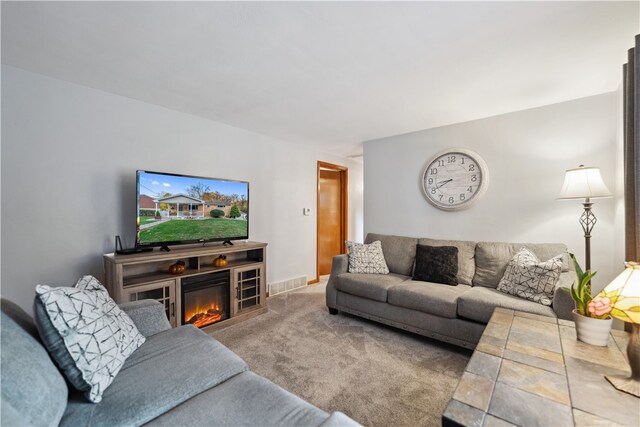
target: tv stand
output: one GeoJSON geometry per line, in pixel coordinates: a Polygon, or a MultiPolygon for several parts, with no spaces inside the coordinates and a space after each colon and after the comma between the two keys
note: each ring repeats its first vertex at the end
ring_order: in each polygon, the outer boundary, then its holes
{"type": "Polygon", "coordinates": [[[230,278],[229,290],[230,300],[230,309],[229,318],[203,327],[203,331],[210,332],[267,312],[266,289],[266,243],[237,241],[231,246],[226,245],[202,246],[197,244],[186,246],[172,247],[171,252],[157,251],[127,255],[104,254],[105,286],[117,304],[148,298],[156,299],[164,305],[167,316],[173,327],[188,323],[182,307],[183,286],[189,282],[188,278],[194,279],[213,273],[228,271],[230,278]],[[184,262],[186,269],[183,274],[170,274],[168,268],[180,260],[184,262]],[[214,265],[214,260],[224,255],[228,263],[224,266],[218,267],[214,265]]]}
{"type": "Polygon", "coordinates": [[[223,242],[223,246],[230,245],[228,246],[233,246],[233,242],[230,240],[226,240],[223,242]]]}
{"type": "Polygon", "coordinates": [[[170,252],[172,250],[166,245],[164,245],[160,247],[160,251],[170,252]]]}

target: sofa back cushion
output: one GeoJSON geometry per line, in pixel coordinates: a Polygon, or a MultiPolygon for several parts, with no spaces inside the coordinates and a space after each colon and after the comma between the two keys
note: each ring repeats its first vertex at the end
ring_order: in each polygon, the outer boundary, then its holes
{"type": "Polygon", "coordinates": [[[420,238],[418,243],[422,245],[435,246],[453,246],[458,248],[458,266],[457,279],[459,284],[471,285],[474,277],[475,269],[475,250],[476,242],[470,241],[445,240],[426,238],[420,238]]]}
{"type": "Polygon", "coordinates": [[[42,344],[37,328],[36,324],[32,316],[26,313],[22,308],[12,301],[2,298],[0,300],[1,311],[10,318],[22,329],[34,338],[38,343],[42,344]]]}
{"type": "Polygon", "coordinates": [[[365,239],[365,243],[371,243],[378,240],[381,241],[384,257],[390,272],[407,276],[412,276],[416,252],[416,246],[418,242],[417,238],[369,233],[365,239]]]}
{"type": "Polygon", "coordinates": [[[20,320],[30,318],[23,310],[14,322],[15,304],[8,309],[8,305],[3,299],[0,323],[1,327],[1,346],[2,350],[0,354],[2,375],[1,388],[1,411],[0,425],[58,425],[67,405],[68,390],[65,380],[50,358],[47,352],[37,339],[30,334],[29,327],[25,328],[20,320]]]}
{"type": "Polygon", "coordinates": [[[475,261],[476,267],[473,282],[473,286],[478,286],[496,289],[506,270],[508,264],[521,247],[525,247],[532,251],[542,262],[546,261],[560,254],[562,255],[563,263],[562,271],[569,271],[570,261],[566,245],[558,243],[539,244],[525,243],[480,242],[478,242],[475,251],[475,261]]]}

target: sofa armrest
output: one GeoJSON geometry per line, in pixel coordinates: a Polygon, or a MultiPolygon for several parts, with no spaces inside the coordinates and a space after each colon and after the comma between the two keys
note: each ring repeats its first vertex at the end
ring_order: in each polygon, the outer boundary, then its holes
{"type": "Polygon", "coordinates": [[[575,304],[570,294],[569,288],[562,287],[555,290],[552,303],[552,308],[558,317],[558,318],[568,320],[573,320],[572,313],[575,307],[575,304]]]}
{"type": "Polygon", "coordinates": [[[172,328],[167,318],[164,305],[156,300],[148,299],[120,304],[119,307],[129,315],[141,334],[147,337],[172,328]]]}
{"type": "Polygon", "coordinates": [[[571,296],[569,289],[574,282],[575,278],[575,271],[569,271],[561,274],[555,289],[552,304],[552,308],[558,317],[559,319],[572,320],[572,311],[575,307],[575,304],[571,296]]]}
{"type": "Polygon", "coordinates": [[[337,305],[336,301],[337,295],[337,291],[336,284],[337,286],[338,275],[348,272],[348,254],[342,254],[333,257],[332,262],[332,268],[326,289],[326,304],[328,308],[335,309],[337,305]]]}

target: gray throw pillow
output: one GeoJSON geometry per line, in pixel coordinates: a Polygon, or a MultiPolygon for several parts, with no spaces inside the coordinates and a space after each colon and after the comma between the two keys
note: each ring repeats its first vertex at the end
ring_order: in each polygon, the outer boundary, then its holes
{"type": "Polygon", "coordinates": [[[380,241],[375,241],[369,244],[363,244],[347,241],[346,244],[348,252],[348,271],[351,273],[388,274],[389,270],[385,260],[380,241]]]}
{"type": "Polygon", "coordinates": [[[457,277],[458,269],[458,248],[453,246],[431,246],[418,244],[416,247],[416,255],[415,268],[412,280],[417,281],[423,281],[448,285],[458,285],[457,277]]]}
{"type": "Polygon", "coordinates": [[[73,386],[84,393],[89,401],[96,403],[101,401],[103,392],[112,382],[129,355],[145,342],[145,338],[139,332],[130,317],[119,308],[99,281],[91,276],[83,276],[74,287],[62,287],[54,288],[44,285],[36,286],[35,314],[37,327],[42,339],[50,354],[73,386]]]}
{"type": "Polygon", "coordinates": [[[540,262],[536,255],[532,253],[528,248],[522,247],[514,256],[510,261],[503,276],[497,286],[498,291],[523,298],[548,306],[552,304],[555,287],[563,268],[563,256],[560,254],[544,262],[540,262]]]}

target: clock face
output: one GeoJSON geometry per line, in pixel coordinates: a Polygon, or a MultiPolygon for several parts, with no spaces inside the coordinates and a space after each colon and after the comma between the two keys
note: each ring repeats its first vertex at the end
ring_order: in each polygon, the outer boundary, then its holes
{"type": "Polygon", "coordinates": [[[464,149],[451,149],[437,154],[431,159],[423,173],[422,182],[423,191],[428,201],[438,208],[445,210],[458,210],[467,208],[477,201],[486,190],[489,178],[487,165],[477,153],[464,149]]]}

